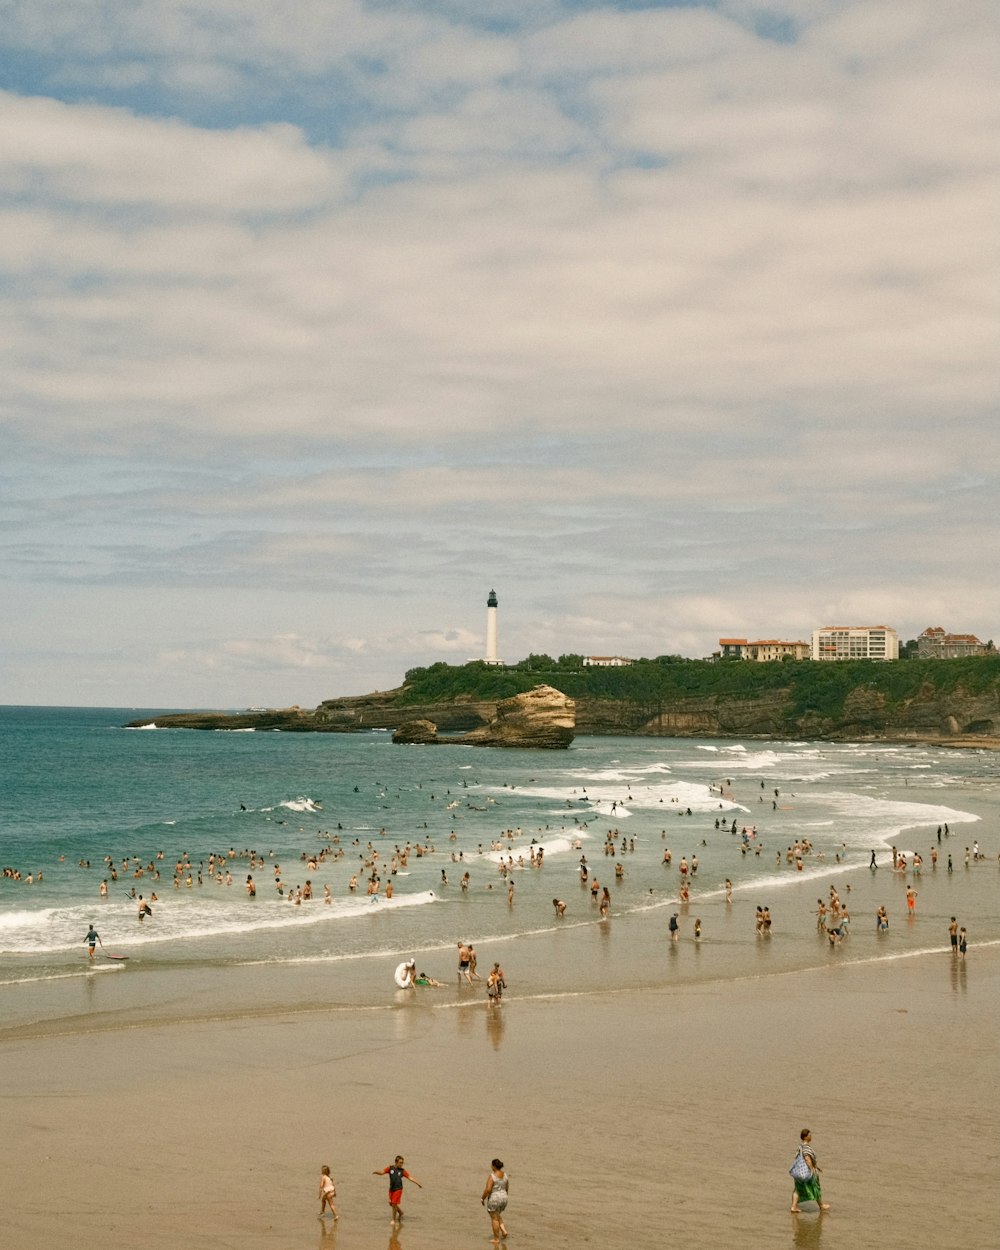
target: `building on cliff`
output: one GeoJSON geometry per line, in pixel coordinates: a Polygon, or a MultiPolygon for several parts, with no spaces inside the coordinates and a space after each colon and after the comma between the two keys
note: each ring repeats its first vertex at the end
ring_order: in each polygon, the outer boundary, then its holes
{"type": "Polygon", "coordinates": [[[917,654],[919,658],[930,658],[945,659],[988,654],[993,648],[990,644],[984,643],[972,634],[957,634],[947,633],[942,627],[928,627],[917,638],[917,654]]]}
{"type": "Polygon", "coordinates": [[[883,625],[871,626],[833,626],[812,630],[812,659],[823,661],[858,660],[874,660],[883,661],[898,660],[899,654],[898,634],[895,629],[883,625]]]}
{"type": "Polygon", "coordinates": [[[810,644],[804,641],[758,640],[750,641],[744,638],[720,638],[720,658],[727,659],[731,658],[761,662],[787,659],[804,660],[810,657],[810,644]]]}
{"type": "Polygon", "coordinates": [[[634,660],[630,658],[621,656],[595,656],[583,656],[583,665],[586,667],[625,667],[633,664],[634,660]]]}

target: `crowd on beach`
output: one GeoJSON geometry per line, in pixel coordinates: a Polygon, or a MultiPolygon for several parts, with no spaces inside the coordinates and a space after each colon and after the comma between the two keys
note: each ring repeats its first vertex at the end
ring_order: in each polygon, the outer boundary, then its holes
{"type": "MultiPolygon", "coordinates": [[[[558,874],[564,889],[571,872],[579,882],[579,901],[555,893],[550,900],[557,923],[580,910],[602,924],[614,923],[613,890],[631,888],[637,840],[612,823],[587,857],[581,835],[597,822],[592,812],[588,821],[577,818],[572,828],[503,829],[486,846],[458,849],[455,830],[448,835],[449,848],[439,852],[431,835],[395,843],[385,827],[372,836],[354,837],[340,829],[309,831],[311,846],[279,860],[274,851],[216,849],[200,859],[184,850],[168,861],[164,849],[150,856],[105,856],[98,894],[106,900],[113,886],[133,900],[140,921],[150,923],[151,903],[169,906],[171,893],[209,888],[233,892],[251,901],[265,894],[301,907],[331,905],[335,891],[369,896],[373,904],[392,897],[397,877],[415,860],[434,859],[442,890],[491,891],[513,910],[519,872],[558,874]],[[566,836],[573,851],[573,866],[552,862],[540,840],[555,835],[566,836]],[[321,879],[336,867],[333,883],[321,879]]],[[[781,796],[775,788],[765,820],[742,823],[727,813],[708,813],[698,844],[678,855],[667,845],[668,829],[661,829],[659,861],[644,860],[647,879],[639,888],[679,901],[666,922],[669,942],[703,941],[703,916],[689,914],[702,886],[706,858],[715,868],[719,849],[733,857],[771,858],[781,796]]],[[[920,880],[923,873],[954,872],[956,861],[967,870],[987,862],[978,841],[956,852],[950,828],[939,825],[926,854],[891,848],[891,881],[907,921],[917,922],[920,880]]],[[[457,941],[455,982],[418,969],[412,957],[397,969],[397,984],[404,992],[445,989],[452,985],[477,987],[491,1009],[499,1009],[508,984],[499,960],[483,975],[478,972],[478,954],[472,941],[457,941]]],[[[852,940],[851,881],[844,881],[816,898],[815,919],[819,938],[835,950],[852,940]]],[[[830,857],[834,863],[864,869],[844,842],[821,849],[801,835],[773,849],[774,868],[796,875],[830,857]]],[[[827,1211],[811,1131],[803,1128],[791,1171],[793,1215],[808,1201],[827,1211]]],[[[510,1181],[502,1162],[494,1158],[481,1200],[489,1216],[494,1244],[508,1237],[504,1218],[510,1181]]],[[[419,1185],[399,1157],[373,1174],[388,1177],[392,1225],[401,1226],[403,1181],[419,1185]]],[[[754,902],[754,937],[769,942],[787,919],[767,902],[754,902]]],[[[320,1218],[339,1220],[337,1187],[328,1165],[323,1166],[319,1184],[320,1218]]],[[[946,932],[953,960],[964,960],[969,946],[969,928],[952,915],[946,932]]],[[[874,913],[874,934],[887,935],[896,919],[882,902],[874,913]]],[[[714,881],[703,897],[723,897],[727,909],[733,905],[734,881],[726,876],[721,892],[714,881]]],[[[867,868],[881,883],[890,865],[873,848],[867,868]]],[[[27,884],[43,881],[43,872],[24,874],[5,867],[3,878],[27,884]]],[[[688,831],[697,816],[679,804],[688,848],[700,837],[688,831]]],[[[93,923],[83,939],[92,960],[102,940],[93,923]]],[[[732,796],[732,782],[718,784],[719,798],[732,796]]],[[[751,880],[740,883],[744,894],[754,887],[751,880]]]]}
{"type": "MultiPolygon", "coordinates": [[[[346,838],[338,825],[338,832],[316,831],[319,849],[299,851],[297,862],[304,883],[291,885],[273,850],[264,854],[248,848],[213,851],[196,863],[185,850],[177,856],[172,875],[173,890],[234,886],[244,867],[249,869],[242,884],[248,899],[257,898],[258,876],[268,871],[275,893],[298,907],[321,898],[328,906],[334,898],[330,883],[323,883],[321,895],[311,875],[345,860],[350,852],[359,862],[345,883],[348,894],[364,891],[375,902],[392,899],[396,874],[407,869],[411,858],[432,858],[438,853],[430,837],[385,847],[388,831],[382,827],[376,839],[346,838]]],[[[542,870],[547,861],[540,839],[553,833],[547,825],[523,845],[526,834],[521,827],[505,829],[490,842],[488,859],[482,842],[467,858],[465,849],[450,849],[448,861],[462,869],[457,886],[467,894],[484,869],[505,883],[508,908],[514,908],[516,870],[542,870]]],[[[581,836],[589,824],[577,817],[569,833],[571,846],[580,852],[577,868],[580,885],[600,921],[612,917],[611,886],[601,883],[582,849],[581,836]]],[[[816,926],[832,948],[840,947],[850,936],[852,918],[847,899],[831,884],[827,899],[816,899],[816,926]]],[[[106,874],[99,887],[102,899],[109,895],[109,881],[149,879],[158,883],[165,852],[160,849],[153,858],[104,856],[106,874]]],[[[668,919],[668,937],[678,943],[701,866],[697,850],[680,856],[676,866],[676,891],[679,907],[668,919]]],[[[718,816],[714,818],[715,837],[726,833],[740,856],[761,857],[766,845],[758,825],[718,816]]],[[[904,880],[907,916],[916,916],[917,884],[925,862],[919,851],[903,852],[892,846],[892,872],[904,880]]],[[[614,826],[605,831],[602,844],[604,858],[613,861],[613,882],[619,886],[625,881],[627,860],[636,851],[636,839],[614,826]]],[[[806,837],[797,837],[783,849],[775,850],[775,867],[786,866],[801,874],[807,862],[823,863],[827,855],[806,837]]],[[[477,971],[474,946],[459,942],[458,980],[472,984],[484,981],[477,971]]],[[[401,988],[436,987],[445,984],[408,962],[401,988]]],[[[755,935],[764,941],[773,937],[774,921],[769,904],[758,904],[754,914],[755,935]]],[[[499,1005],[507,983],[497,963],[485,980],[488,1002],[499,1005]]],[[[137,905],[140,922],[153,914],[150,904],[159,901],[155,888],[146,899],[133,884],[127,894],[137,905]]],[[[939,849],[952,836],[948,824],[942,824],[928,853],[931,871],[938,871],[939,849]]],[[[963,957],[968,949],[968,930],[953,920],[949,934],[954,951],[963,957]]],[[[964,849],[964,868],[986,861],[977,841],[964,849]]],[[[875,933],[887,934],[891,923],[886,905],[880,904],[875,914],[875,933]]],[[[565,899],[555,895],[551,902],[557,920],[565,917],[570,908],[565,899]]],[[[674,874],[674,853],[664,845],[660,866],[674,874]]],[[[836,865],[847,863],[849,847],[843,842],[832,852],[836,865]]],[[[692,938],[697,944],[703,937],[702,917],[693,918],[692,938]]],[[[733,905],[733,881],[727,876],[724,889],[726,907],[733,905]]],[[[719,797],[732,797],[732,780],[718,784],[719,797]]],[[[447,868],[440,868],[440,889],[450,885],[447,868]]],[[[874,873],[879,868],[877,852],[872,849],[869,867],[874,873]]],[[[945,852],[948,872],[954,872],[953,852],[945,852]]],[[[780,789],[773,789],[772,805],[777,812],[780,789]]],[[[693,816],[690,808],[678,807],[677,816],[693,816]]],[[[494,890],[494,880],[486,880],[485,890],[494,890]]],[[[453,829],[447,839],[454,844],[458,836],[453,829]]],[[[709,846],[705,836],[699,846],[709,846]]]]}
{"type": "MultiPolygon", "coordinates": [[[[447,859],[436,884],[438,892],[453,889],[449,868],[461,893],[483,890],[506,895],[507,908],[514,909],[517,872],[546,870],[549,866],[543,841],[557,836],[578,853],[577,871],[581,888],[596,919],[605,922],[614,918],[614,889],[636,896],[630,865],[638,841],[613,824],[604,831],[599,844],[607,868],[599,872],[583,851],[583,837],[600,817],[598,807],[584,792],[588,808],[573,813],[573,824],[525,830],[519,826],[502,829],[485,845],[459,848],[456,829],[445,835],[449,845],[440,852],[429,831],[394,842],[385,826],[376,833],[354,837],[341,826],[306,834],[314,843],[279,859],[273,850],[217,848],[199,858],[184,849],[170,858],[162,848],[154,854],[105,855],[98,892],[102,900],[121,889],[135,905],[138,921],[149,923],[154,905],[169,906],[169,890],[178,893],[213,887],[254,900],[264,894],[299,907],[334,902],[334,891],[368,896],[373,903],[393,899],[399,873],[406,873],[412,860],[447,859]],[[345,875],[341,883],[316,882],[335,867],[345,875]]],[[[642,889],[663,896],[666,877],[679,906],[667,919],[670,941],[681,941],[699,886],[699,849],[711,848],[758,859],[769,853],[759,821],[739,820],[732,812],[736,801],[731,778],[708,787],[719,799],[717,811],[694,850],[676,857],[667,842],[667,828],[662,828],[661,876],[648,878],[642,889]]],[[[920,876],[925,870],[954,872],[956,860],[968,869],[986,862],[977,840],[956,854],[948,824],[939,825],[928,852],[892,850],[892,873],[905,884],[906,915],[915,916],[920,876]]],[[[816,926],[832,949],[847,942],[852,926],[849,882],[816,901],[816,926]]],[[[802,873],[807,864],[822,864],[830,854],[836,866],[848,863],[846,843],[822,849],[801,835],[773,851],[775,867],[802,873]]],[[[767,822],[780,829],[787,796],[759,781],[758,804],[769,803],[767,822]]],[[[754,911],[754,932],[760,940],[770,940],[782,918],[774,916],[769,902],[761,901],[754,911]]],[[[44,881],[44,873],[4,867],[3,879],[28,885],[44,881]]],[[[557,921],[574,912],[575,906],[556,893],[550,900],[557,921]]],[[[635,801],[628,787],[624,797],[598,805],[613,816],[635,801]]],[[[674,800],[674,814],[686,824],[705,814],[674,800]]],[[[890,932],[890,914],[881,903],[874,916],[876,934],[890,932]]],[[[696,944],[705,936],[702,915],[694,915],[690,932],[696,944]]],[[[725,904],[732,905],[734,889],[731,877],[725,877],[725,904]]],[[[959,953],[968,947],[968,930],[955,934],[959,953]]],[[[414,985],[433,985],[434,977],[415,975],[414,985]]],[[[498,1004],[503,994],[498,984],[488,998],[498,1004]]],[[[871,870],[879,869],[877,851],[871,850],[871,870]]],[[[78,867],[89,871],[91,861],[81,858],[78,867]]]]}

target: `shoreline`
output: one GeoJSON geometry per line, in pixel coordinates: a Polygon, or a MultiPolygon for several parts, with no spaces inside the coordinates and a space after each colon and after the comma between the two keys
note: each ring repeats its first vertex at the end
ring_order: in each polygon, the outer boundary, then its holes
{"type": "MultiPolygon", "coordinates": [[[[961,966],[945,951],[732,980],[517,998],[516,986],[502,1005],[419,1001],[377,1009],[327,1008],[313,997],[300,1010],[192,1020],[178,998],[176,1019],[143,1025],[123,1017],[101,1033],[75,1032],[4,1038],[9,1168],[8,1228],[18,1250],[40,1250],[63,1236],[70,1211],[76,1239],[115,1248],[134,1244],[274,1250],[300,1242],[343,1250],[386,1245],[389,1227],[383,1182],[369,1175],[399,1152],[426,1188],[405,1193],[406,1224],[390,1247],[449,1250],[489,1236],[478,1198],[492,1155],[499,1154],[512,1178],[508,1225],[519,1246],[561,1250],[615,1231],[611,1244],[656,1248],[668,1240],[717,1246],[799,1244],[816,1230],[815,1216],[790,1217],[787,1170],[802,1122],[812,1126],[832,1212],[822,1219],[843,1244],[862,1244],[876,1225],[882,1250],[933,1244],[939,1250],[984,1250],[993,1245],[999,1177],[997,1154],[995,1001],[1000,984],[1000,948],[974,948],[961,966]],[[321,1231],[314,1197],[321,1163],[330,1163],[338,1188],[339,1226],[321,1231]],[[938,1166],[961,1157],[962,1168],[938,1166]]],[[[316,987],[299,976],[304,995],[316,987]]]]}

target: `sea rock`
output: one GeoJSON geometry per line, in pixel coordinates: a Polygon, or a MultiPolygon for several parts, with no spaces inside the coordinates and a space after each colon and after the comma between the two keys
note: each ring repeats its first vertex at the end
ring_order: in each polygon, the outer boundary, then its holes
{"type": "Polygon", "coordinates": [[[529,691],[498,702],[495,715],[487,725],[464,735],[459,741],[465,744],[512,748],[566,749],[574,739],[576,721],[574,701],[561,692],[548,685],[539,685],[529,691]]]}
{"type": "Polygon", "coordinates": [[[439,742],[437,727],[432,721],[425,719],[416,719],[407,721],[401,725],[393,732],[392,739],[393,743],[408,744],[431,744],[439,742]]]}

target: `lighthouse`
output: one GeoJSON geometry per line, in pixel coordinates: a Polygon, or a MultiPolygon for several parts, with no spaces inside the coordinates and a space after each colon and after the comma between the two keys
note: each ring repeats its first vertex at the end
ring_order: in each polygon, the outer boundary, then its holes
{"type": "Polygon", "coordinates": [[[495,590],[490,590],[487,601],[487,621],[485,663],[492,665],[500,665],[497,655],[497,620],[498,600],[495,590]]]}

